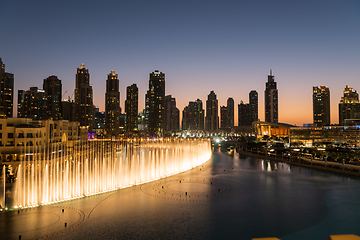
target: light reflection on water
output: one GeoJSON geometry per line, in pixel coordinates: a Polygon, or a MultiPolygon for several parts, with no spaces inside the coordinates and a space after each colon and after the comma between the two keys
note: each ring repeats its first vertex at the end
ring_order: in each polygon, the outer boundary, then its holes
{"type": "MultiPolygon", "coordinates": [[[[283,240],[300,239],[327,239],[328,235],[339,234],[355,234],[360,235],[360,229],[357,225],[360,221],[360,182],[358,178],[350,177],[322,171],[294,166],[284,163],[236,155],[232,157],[222,153],[213,153],[211,160],[202,166],[187,172],[140,187],[138,186],[116,192],[99,205],[104,197],[100,196],[69,202],[63,203],[62,206],[74,207],[83,211],[88,214],[87,210],[96,206],[90,216],[81,225],[63,239],[112,238],[120,238],[167,239],[171,238],[186,239],[248,239],[260,237],[277,237],[283,240]],[[190,200],[200,194],[199,201],[190,200]],[[170,198],[172,194],[178,194],[175,200],[170,198]],[[184,196],[184,192],[188,192],[191,198],[184,196]],[[211,194],[217,194],[211,198],[206,197],[211,194]],[[185,179],[181,184],[180,179],[185,179]]],[[[2,219],[4,223],[8,219],[2,219]]]]}

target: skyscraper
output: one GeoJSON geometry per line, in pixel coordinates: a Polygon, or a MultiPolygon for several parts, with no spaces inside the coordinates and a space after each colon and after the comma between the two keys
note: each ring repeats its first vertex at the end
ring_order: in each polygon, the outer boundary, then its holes
{"type": "Polygon", "coordinates": [[[119,83],[118,74],[115,74],[115,71],[112,70],[108,75],[106,82],[105,105],[105,126],[106,134],[110,136],[113,136],[119,134],[119,130],[120,106],[120,100],[119,83]]]}
{"type": "Polygon", "coordinates": [[[47,103],[48,103],[47,97],[47,93],[43,90],[37,88],[39,87],[30,87],[30,89],[25,92],[24,96],[24,100],[22,105],[21,108],[22,117],[27,118],[31,118],[37,120],[44,120],[48,119],[47,103]]]}
{"type": "Polygon", "coordinates": [[[164,129],[164,122],[165,94],[165,73],[160,72],[156,69],[155,72],[150,73],[149,82],[149,90],[148,94],[149,102],[149,111],[148,128],[150,135],[162,136],[164,129]]]}
{"type": "Polygon", "coordinates": [[[204,111],[202,102],[200,99],[196,99],[198,100],[188,102],[190,104],[184,108],[183,115],[182,126],[182,130],[186,130],[203,131],[204,129],[204,111]]]}
{"type": "Polygon", "coordinates": [[[25,117],[23,115],[22,107],[24,102],[25,90],[18,90],[18,98],[17,113],[17,118],[21,118],[25,117]]]}
{"type": "Polygon", "coordinates": [[[74,107],[75,105],[73,100],[70,100],[70,96],[69,99],[66,99],[62,101],[62,118],[63,120],[74,121],[74,107]]]}
{"type": "Polygon", "coordinates": [[[220,126],[222,130],[226,128],[228,128],[228,114],[227,107],[225,106],[221,106],[220,109],[220,126]]]}
{"type": "Polygon", "coordinates": [[[227,112],[227,128],[233,129],[234,127],[234,99],[232,98],[228,98],[227,101],[227,108],[226,106],[227,112]]]}
{"type": "Polygon", "coordinates": [[[251,105],[249,104],[244,104],[242,100],[239,105],[238,103],[238,126],[250,126],[252,122],[251,119],[251,105]]]}
{"type": "Polygon", "coordinates": [[[5,66],[0,57],[0,112],[2,112],[8,117],[13,117],[13,103],[14,79],[14,75],[10,73],[5,72],[5,66]]]}
{"type": "Polygon", "coordinates": [[[81,126],[89,126],[89,131],[92,131],[93,121],[93,93],[92,86],[90,86],[90,77],[89,73],[84,64],[81,64],[81,68],[77,68],[76,80],[75,91],[75,121],[79,121],[81,126]]]}
{"type": "Polygon", "coordinates": [[[339,105],[339,125],[344,125],[344,120],[347,119],[359,119],[360,117],[360,106],[358,93],[352,88],[348,85],[345,88],[344,92],[344,96],[342,97],[341,98],[339,105]]]}
{"type": "Polygon", "coordinates": [[[175,132],[179,130],[179,121],[180,115],[179,110],[176,106],[176,101],[171,95],[167,95],[166,97],[165,95],[165,131],[168,132],[175,132]]]}
{"type": "Polygon", "coordinates": [[[276,123],[278,122],[278,94],[277,85],[272,74],[272,70],[270,70],[270,75],[268,75],[268,82],[266,83],[265,98],[265,122],[269,122],[276,123]]]}
{"type": "Polygon", "coordinates": [[[136,84],[132,84],[132,85],[127,87],[127,95],[125,103],[126,123],[125,122],[126,127],[126,131],[132,132],[137,131],[138,131],[138,89],[136,84]]]}
{"type": "Polygon", "coordinates": [[[62,118],[62,105],[61,101],[62,97],[62,86],[61,82],[62,81],[57,78],[58,77],[53,75],[43,80],[43,89],[45,92],[47,96],[47,116],[48,118],[52,118],[54,120],[61,120],[62,118]]]}
{"type": "Polygon", "coordinates": [[[315,126],[321,127],[323,126],[330,125],[330,92],[328,87],[326,86],[320,86],[320,88],[316,86],[317,87],[313,87],[313,122],[315,126]]]}
{"type": "Polygon", "coordinates": [[[254,90],[252,90],[249,94],[249,103],[244,104],[242,100],[238,107],[238,126],[251,126],[252,122],[257,121],[258,119],[258,93],[254,90]]]}
{"type": "Polygon", "coordinates": [[[251,92],[250,90],[249,96],[250,112],[251,118],[251,122],[257,121],[258,119],[258,94],[256,90],[252,90],[251,92]]]}
{"type": "Polygon", "coordinates": [[[205,127],[205,131],[216,132],[219,130],[219,126],[218,107],[218,101],[214,92],[215,91],[211,91],[206,102],[206,108],[205,127]]]}

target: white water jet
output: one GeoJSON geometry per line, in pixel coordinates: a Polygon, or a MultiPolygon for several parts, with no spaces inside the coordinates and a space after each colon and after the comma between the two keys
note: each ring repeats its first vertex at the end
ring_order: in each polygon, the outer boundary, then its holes
{"type": "Polygon", "coordinates": [[[38,150],[36,154],[24,157],[18,168],[14,197],[14,208],[25,208],[49,204],[66,200],[74,199],[137,185],[169,176],[191,169],[209,160],[211,156],[211,145],[209,140],[180,140],[142,141],[136,146],[126,141],[88,141],[69,147],[63,142],[48,151],[44,150],[42,159],[38,150]]]}

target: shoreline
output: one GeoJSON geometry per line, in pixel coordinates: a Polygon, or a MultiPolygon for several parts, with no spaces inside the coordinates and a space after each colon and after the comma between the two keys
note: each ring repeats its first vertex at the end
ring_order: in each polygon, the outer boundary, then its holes
{"type": "Polygon", "coordinates": [[[360,166],[355,165],[343,164],[335,162],[328,162],[316,160],[310,160],[305,158],[299,157],[286,157],[273,154],[269,155],[258,152],[250,151],[246,151],[237,149],[237,153],[255,157],[278,161],[287,163],[292,164],[298,166],[316,169],[336,173],[353,176],[360,177],[360,166]]]}

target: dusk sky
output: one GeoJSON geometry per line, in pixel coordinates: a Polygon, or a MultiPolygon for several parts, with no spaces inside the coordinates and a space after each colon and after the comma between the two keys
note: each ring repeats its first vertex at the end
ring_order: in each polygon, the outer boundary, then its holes
{"type": "Polygon", "coordinates": [[[257,90],[259,94],[259,118],[264,121],[264,93],[267,76],[271,68],[279,89],[279,122],[301,125],[305,123],[312,123],[312,87],[322,85],[330,87],[331,103],[331,123],[338,123],[338,105],[346,84],[360,92],[360,1],[165,1],[94,1],[13,1],[1,1],[0,8],[1,25],[0,44],[0,55],[7,71],[15,74],[14,108],[16,105],[18,88],[26,90],[33,86],[42,87],[43,79],[55,74],[62,81],[64,97],[73,96],[76,70],[83,62],[90,73],[90,80],[94,93],[94,104],[105,110],[105,86],[107,75],[112,69],[119,75],[122,112],[126,95],[126,87],[134,83],[139,86],[139,112],[144,108],[144,96],[148,88],[149,73],[157,69],[165,73],[166,94],[175,97],[180,111],[191,101],[201,98],[205,109],[207,95],[214,89],[219,101],[219,106],[226,105],[227,97],[233,97],[235,101],[235,125],[237,125],[237,105],[242,100],[247,103],[250,90],[257,90]]]}

